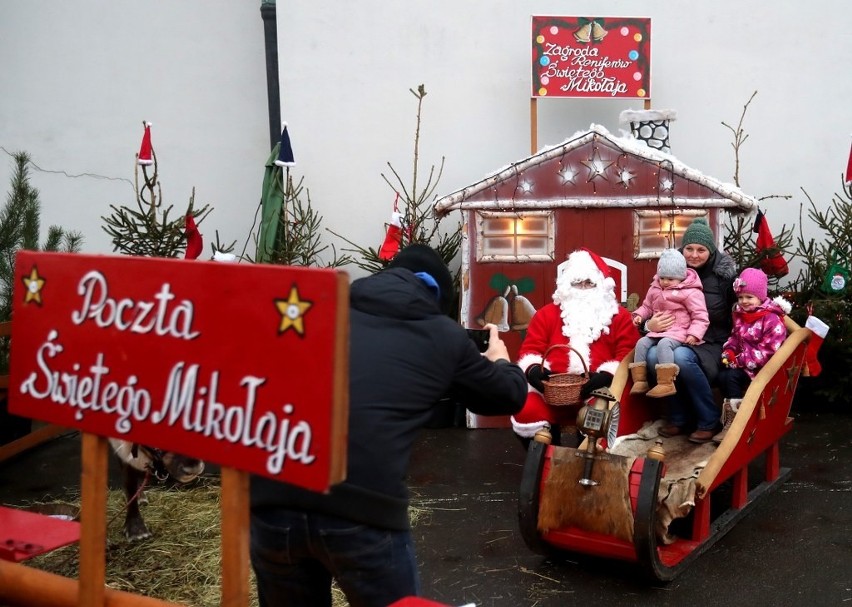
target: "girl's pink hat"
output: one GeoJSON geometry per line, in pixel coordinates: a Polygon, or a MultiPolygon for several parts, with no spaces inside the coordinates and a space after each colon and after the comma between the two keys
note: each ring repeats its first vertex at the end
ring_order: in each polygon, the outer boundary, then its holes
{"type": "Polygon", "coordinates": [[[734,282],[733,286],[734,290],[737,294],[750,294],[762,301],[766,299],[768,290],[767,286],[768,278],[764,272],[756,268],[746,268],[734,282]]]}

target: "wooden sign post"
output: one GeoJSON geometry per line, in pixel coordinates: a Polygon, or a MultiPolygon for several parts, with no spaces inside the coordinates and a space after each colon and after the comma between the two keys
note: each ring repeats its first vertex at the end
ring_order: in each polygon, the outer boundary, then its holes
{"type": "Polygon", "coordinates": [[[644,100],[644,109],[650,109],[651,89],[651,18],[626,17],[544,16],[532,15],[532,91],[530,112],[531,126],[531,155],[537,151],[537,99],[545,97],[570,98],[632,98],[644,100]]]}
{"type": "Polygon", "coordinates": [[[105,504],[107,449],[105,437],[115,437],[202,459],[222,465],[223,604],[244,604],[248,597],[248,473],[258,474],[319,492],[345,478],[348,405],[348,276],[334,270],[131,257],[79,255],[23,251],[16,255],[13,346],[10,366],[9,409],[12,413],[83,431],[80,604],[103,605],[105,504]]]}

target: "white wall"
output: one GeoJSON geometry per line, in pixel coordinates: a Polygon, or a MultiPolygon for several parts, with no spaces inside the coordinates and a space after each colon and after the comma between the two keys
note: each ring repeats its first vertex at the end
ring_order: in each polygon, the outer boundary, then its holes
{"type": "Polygon", "coordinates": [[[164,200],[175,207],[171,217],[180,217],[195,186],[197,204],[210,203],[215,210],[202,225],[206,257],[217,228],[223,241],[245,241],[259,200],[263,170],[269,147],[263,26],[259,1],[207,0],[203,2],[109,2],[90,0],[36,3],[0,0],[0,54],[4,59],[0,77],[0,186],[5,200],[12,164],[11,152],[27,151],[38,168],[31,171],[31,183],[41,192],[43,232],[53,223],[84,233],[86,252],[107,253],[113,251],[100,217],[110,214],[109,204],[134,206],[134,164],[142,136],[142,120],[151,120],[153,145],[158,158],[164,200]]]}
{"type": "MultiPolygon", "coordinates": [[[[764,205],[773,231],[798,221],[802,186],[824,206],[838,190],[849,152],[852,129],[852,83],[846,63],[852,54],[852,4],[844,0],[818,0],[807,5],[793,1],[721,0],[717,2],[609,1],[601,15],[602,3],[586,0],[573,2],[500,0],[478,2],[451,0],[365,1],[345,5],[289,0],[278,6],[283,116],[291,123],[294,146],[314,203],[326,213],[326,223],[361,243],[379,245],[394,196],[380,177],[389,162],[410,177],[416,104],[408,89],[424,82],[428,92],[423,108],[421,164],[426,170],[446,155],[446,167],[437,194],[447,194],[525,156],[530,149],[530,14],[652,17],[652,106],[676,109],[680,117],[672,126],[673,153],[686,163],[721,180],[733,182],[734,164],[730,133],[720,122],[737,125],[743,106],[757,89],[744,124],[749,137],[741,151],[740,185],[748,193],[758,197],[780,194],[794,195],[791,201],[769,200],[764,205]]],[[[595,122],[618,134],[618,113],[627,108],[641,109],[642,101],[542,99],[538,103],[539,147],[557,143],[595,122]]]]}
{"type": "MultiPolygon", "coordinates": [[[[687,164],[724,181],[733,181],[732,137],[721,121],[735,125],[748,98],[757,90],[744,124],[750,137],[741,151],[741,188],[755,196],[793,194],[791,201],[769,200],[764,205],[773,231],[798,221],[803,187],[824,207],[839,188],[849,152],[852,129],[852,84],[847,65],[852,52],[852,4],[845,0],[816,0],[805,5],[789,0],[729,0],[690,2],[610,0],[601,15],[601,2],[430,0],[335,2],[288,0],[278,3],[282,118],[288,121],[298,167],[325,226],[363,245],[379,246],[394,196],[381,177],[389,161],[410,183],[416,103],[408,88],[426,84],[421,140],[421,177],[445,155],[447,164],[436,194],[448,193],[530,153],[530,14],[652,17],[652,106],[676,109],[680,118],[672,125],[672,151],[687,164]]],[[[38,3],[0,0],[0,147],[0,190],[6,194],[11,160],[4,151],[27,150],[42,171],[33,171],[32,182],[41,191],[43,227],[53,223],[84,232],[88,252],[111,252],[101,221],[110,204],[133,204],[133,160],[141,139],[141,120],[151,120],[165,198],[181,210],[195,185],[198,203],[210,203],[215,210],[200,229],[209,243],[217,229],[223,241],[247,241],[257,205],[268,144],[264,43],[259,0],[137,3],[82,0],[38,3]]],[[[641,107],[641,101],[543,99],[539,101],[539,146],[557,143],[594,122],[618,133],[620,110],[641,107]]],[[[328,234],[327,241],[346,245],[328,234]]]]}

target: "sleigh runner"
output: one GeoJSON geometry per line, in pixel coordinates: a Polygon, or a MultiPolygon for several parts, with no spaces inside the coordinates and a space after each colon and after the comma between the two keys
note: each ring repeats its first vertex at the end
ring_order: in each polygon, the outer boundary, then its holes
{"type": "Polygon", "coordinates": [[[785,481],[791,471],[780,466],[779,440],[793,428],[790,410],[799,377],[808,373],[807,359],[812,359],[821,342],[810,328],[802,328],[787,317],[788,338],[750,384],[735,418],[721,444],[691,444],[684,435],[664,438],[658,435],[659,401],[629,394],[631,383],[628,367],[633,357],[632,352],[621,362],[610,389],[615,398],[606,417],[617,417],[617,430],[609,432],[609,446],[605,450],[585,442],[578,450],[532,441],[528,452],[520,487],[519,516],[521,534],[529,548],[544,555],[564,551],[634,562],[653,578],[663,581],[673,580],[690,563],[722,537],[765,496],[785,481]],[[763,475],[759,482],[749,482],[749,471],[760,465],[762,457],[763,475]],[[663,460],[656,459],[659,446],[666,452],[663,460]]]}

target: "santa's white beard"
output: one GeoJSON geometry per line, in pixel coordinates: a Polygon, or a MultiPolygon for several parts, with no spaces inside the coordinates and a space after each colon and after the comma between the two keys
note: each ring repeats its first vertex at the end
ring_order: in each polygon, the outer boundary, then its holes
{"type": "Polygon", "coordinates": [[[563,334],[571,340],[572,346],[583,345],[587,346],[599,338],[602,333],[609,333],[609,327],[618,308],[614,293],[608,285],[600,284],[590,289],[583,289],[573,288],[569,285],[559,286],[553,296],[554,302],[560,306],[563,323],[563,334]]]}

